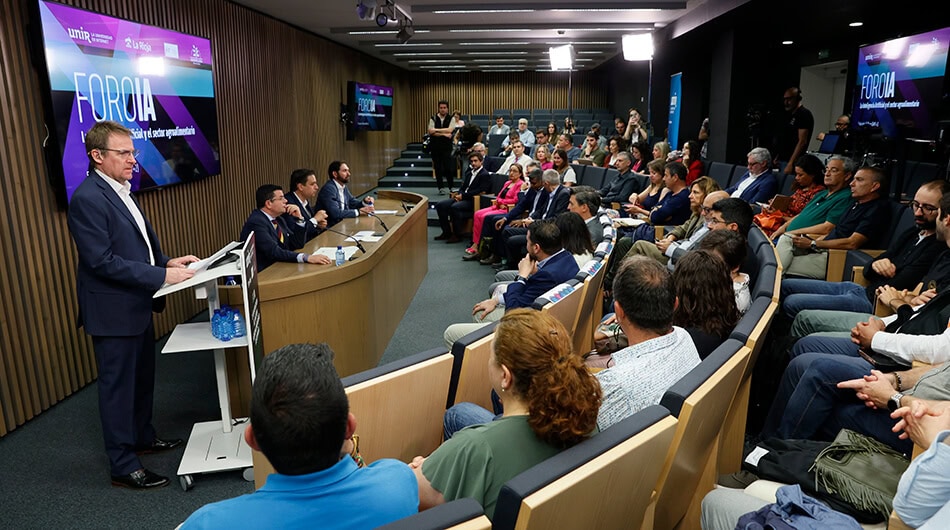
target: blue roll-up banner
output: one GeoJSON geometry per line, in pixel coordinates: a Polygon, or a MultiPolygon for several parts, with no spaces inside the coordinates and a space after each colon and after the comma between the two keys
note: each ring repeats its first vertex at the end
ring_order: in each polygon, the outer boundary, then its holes
{"type": "Polygon", "coordinates": [[[680,99],[682,91],[682,72],[671,75],[669,112],[668,131],[668,140],[671,150],[676,150],[679,144],[678,139],[678,131],[680,119],[681,102],[680,99]]]}

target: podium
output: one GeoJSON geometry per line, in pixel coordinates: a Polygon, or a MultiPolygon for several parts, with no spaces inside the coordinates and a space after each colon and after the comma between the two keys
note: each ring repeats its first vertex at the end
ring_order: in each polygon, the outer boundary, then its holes
{"type": "Polygon", "coordinates": [[[244,480],[253,481],[252,451],[245,441],[243,425],[248,422],[248,418],[233,418],[230,406],[225,348],[244,348],[248,356],[251,384],[263,355],[254,234],[252,233],[244,243],[236,242],[230,243],[210,257],[197,263],[196,272],[192,278],[177,284],[164,286],[155,293],[156,298],[187,289],[193,289],[197,299],[207,299],[210,316],[220,307],[218,279],[229,277],[240,278],[246,329],[245,336],[222,342],[212,335],[210,322],[180,324],[176,326],[162,350],[164,354],[209,350],[213,351],[218,396],[221,413],[221,420],[196,423],[191,432],[177,473],[181,487],[187,491],[193,486],[193,474],[244,469],[244,480]]]}

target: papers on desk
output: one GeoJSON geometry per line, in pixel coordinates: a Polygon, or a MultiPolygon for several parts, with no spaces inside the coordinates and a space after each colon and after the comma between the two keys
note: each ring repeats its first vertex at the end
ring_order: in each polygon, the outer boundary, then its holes
{"type": "Polygon", "coordinates": [[[620,227],[637,227],[647,222],[641,219],[631,218],[616,218],[613,220],[615,226],[620,227]]]}
{"type": "MultiPolygon", "coordinates": [[[[331,261],[335,261],[336,257],[336,247],[320,247],[311,254],[316,255],[322,255],[328,257],[331,261]]],[[[359,249],[355,246],[343,246],[343,249],[346,260],[349,260],[359,249]]]]}
{"type": "Polygon", "coordinates": [[[362,242],[377,242],[381,240],[381,236],[375,236],[375,231],[371,230],[361,231],[353,235],[353,238],[362,242]]]}
{"type": "Polygon", "coordinates": [[[398,211],[396,210],[381,210],[377,209],[373,212],[377,215],[394,215],[398,213],[398,211]]]}

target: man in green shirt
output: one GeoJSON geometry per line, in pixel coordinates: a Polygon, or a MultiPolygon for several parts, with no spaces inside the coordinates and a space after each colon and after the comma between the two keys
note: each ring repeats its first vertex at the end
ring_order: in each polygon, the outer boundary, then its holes
{"type": "Polygon", "coordinates": [[[851,197],[849,185],[857,165],[850,158],[839,156],[833,156],[828,161],[824,176],[824,183],[826,187],[826,192],[817,194],[800,213],[777,230],[773,235],[773,239],[778,240],[781,235],[787,232],[791,235],[807,234],[814,235],[824,235],[830,232],[848,207],[851,197]]]}

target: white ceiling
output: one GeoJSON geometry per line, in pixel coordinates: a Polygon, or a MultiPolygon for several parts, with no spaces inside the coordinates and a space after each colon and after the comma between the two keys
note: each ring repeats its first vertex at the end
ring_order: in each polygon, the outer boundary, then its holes
{"type": "MultiPolygon", "coordinates": [[[[357,15],[357,0],[234,0],[240,4],[331,40],[409,70],[481,71],[530,70],[549,69],[548,48],[562,44],[575,44],[575,69],[592,69],[621,52],[621,35],[652,30],[667,25],[707,2],[707,0],[520,0],[512,3],[495,0],[394,0],[396,6],[411,18],[415,33],[406,44],[398,44],[396,23],[380,28],[374,20],[360,20],[357,15]]],[[[372,7],[387,0],[361,0],[366,5],[372,7]]]]}

